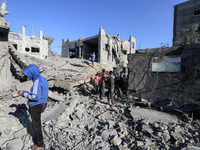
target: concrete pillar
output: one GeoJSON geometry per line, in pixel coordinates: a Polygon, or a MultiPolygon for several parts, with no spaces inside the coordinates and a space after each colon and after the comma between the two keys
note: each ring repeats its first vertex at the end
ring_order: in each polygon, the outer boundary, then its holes
{"type": "Polygon", "coordinates": [[[41,31],[39,33],[41,41],[43,38],[43,31],[41,31]]]}
{"type": "Polygon", "coordinates": [[[100,27],[99,32],[98,45],[98,62],[102,62],[103,60],[102,61],[103,51],[103,42],[105,39],[106,35],[104,29],[101,28],[103,27],[100,27]]]}
{"type": "Polygon", "coordinates": [[[100,27],[99,32],[98,45],[98,62],[101,62],[101,51],[102,47],[101,43],[102,39],[101,40],[102,36],[102,27],[100,27]]]}
{"type": "Polygon", "coordinates": [[[25,34],[26,26],[23,25],[22,28],[22,34],[24,37],[25,34]]]}
{"type": "Polygon", "coordinates": [[[129,53],[134,54],[136,50],[136,39],[134,37],[130,36],[129,40],[130,44],[130,49],[129,53]],[[134,48],[133,46],[134,44],[134,48]]]}
{"type": "Polygon", "coordinates": [[[22,28],[22,36],[23,42],[25,39],[26,33],[25,35],[26,26],[23,25],[22,28]]]}

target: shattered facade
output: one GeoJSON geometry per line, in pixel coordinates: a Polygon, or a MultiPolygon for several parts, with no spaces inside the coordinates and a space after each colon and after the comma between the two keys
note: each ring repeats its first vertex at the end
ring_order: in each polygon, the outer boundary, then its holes
{"type": "Polygon", "coordinates": [[[143,50],[139,50],[134,54],[130,54],[128,57],[129,62],[128,67],[129,72],[128,83],[128,87],[130,94],[146,99],[153,105],[160,105],[179,108],[180,109],[185,108],[186,111],[193,111],[193,113],[197,113],[196,116],[199,116],[200,111],[197,109],[200,105],[199,101],[200,99],[200,90],[199,92],[200,84],[200,45],[188,45],[183,47],[172,47],[149,49],[143,50]],[[158,64],[163,67],[165,67],[160,70],[154,68],[155,64],[158,64]],[[178,60],[175,62],[169,62],[169,57],[178,60]],[[153,60],[156,58],[157,62],[153,60]],[[166,57],[168,59],[162,59],[166,57]],[[161,61],[158,62],[159,58],[161,61]]]}
{"type": "Polygon", "coordinates": [[[109,66],[116,67],[118,66],[123,67],[127,67],[127,63],[128,63],[127,59],[127,55],[133,53],[135,53],[136,45],[136,39],[133,37],[131,35],[129,41],[124,40],[120,41],[120,35],[114,36],[109,35],[105,33],[104,28],[103,30],[101,26],[100,29],[99,34],[91,37],[85,38],[81,37],[77,40],[73,41],[63,39],[62,44],[62,57],[73,58],[81,58],[88,59],[91,57],[91,53],[95,52],[96,58],[96,62],[99,62],[103,64],[108,64],[109,62],[109,66]]]}
{"type": "Polygon", "coordinates": [[[44,39],[43,38],[43,33],[41,30],[39,34],[41,36],[38,38],[34,37],[36,36],[29,37],[31,36],[26,36],[25,31],[26,27],[24,26],[22,26],[22,34],[18,33],[9,32],[9,36],[8,37],[9,43],[11,43],[15,48],[17,50],[25,55],[29,55],[42,59],[44,59],[48,57],[48,41],[44,39]]]}
{"type": "Polygon", "coordinates": [[[0,92],[1,92],[11,85],[11,81],[12,75],[9,69],[10,65],[10,61],[8,53],[8,35],[10,27],[10,24],[5,20],[4,15],[9,14],[5,9],[6,9],[6,3],[2,3],[1,7],[0,8],[0,79],[1,87],[5,87],[4,88],[0,88],[0,92]]]}
{"type": "Polygon", "coordinates": [[[174,46],[188,44],[195,44],[200,43],[200,1],[198,0],[190,0],[185,2],[174,6],[174,21],[173,40],[173,44],[174,46]]]}

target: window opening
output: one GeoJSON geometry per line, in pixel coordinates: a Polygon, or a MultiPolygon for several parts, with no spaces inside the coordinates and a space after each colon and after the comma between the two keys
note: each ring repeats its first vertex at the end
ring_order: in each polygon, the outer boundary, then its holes
{"type": "Polygon", "coordinates": [[[40,51],[40,49],[39,48],[31,47],[31,52],[35,53],[39,53],[40,51]]]}
{"type": "Polygon", "coordinates": [[[181,57],[172,57],[174,58],[170,57],[172,58],[168,57],[161,57],[163,58],[158,57],[154,57],[153,59],[152,66],[152,72],[180,72],[181,66],[181,57]]]}
{"type": "Polygon", "coordinates": [[[196,10],[195,12],[194,10],[194,15],[200,15],[200,10],[196,10]]]}
{"type": "Polygon", "coordinates": [[[14,47],[17,51],[17,44],[13,44],[14,47]]]}
{"type": "Polygon", "coordinates": [[[135,47],[134,43],[131,43],[133,49],[135,47]]]}
{"type": "Polygon", "coordinates": [[[25,49],[26,52],[29,52],[30,50],[27,46],[25,49]]]}

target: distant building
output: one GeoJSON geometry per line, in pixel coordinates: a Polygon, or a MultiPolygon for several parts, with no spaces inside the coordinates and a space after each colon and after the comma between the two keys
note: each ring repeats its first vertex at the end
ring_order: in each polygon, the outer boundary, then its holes
{"type": "MultiPolygon", "coordinates": [[[[181,33],[183,33],[183,29],[192,30],[193,27],[196,26],[195,32],[199,32],[197,33],[200,34],[200,0],[190,0],[185,2],[174,6],[174,20],[173,37],[173,45],[181,45],[180,41],[180,39],[185,41],[182,45],[187,44],[187,42],[192,43],[189,41],[194,40],[195,40],[194,37],[194,36],[198,36],[196,35],[198,34],[194,35],[195,33],[192,33],[193,35],[187,35],[187,37],[182,37],[185,36],[181,33]],[[193,39],[191,39],[192,37],[193,39]],[[186,39],[183,39],[184,38],[186,39]]],[[[200,40],[199,38],[198,42],[200,40]]]]}
{"type": "Polygon", "coordinates": [[[62,57],[73,58],[79,58],[90,59],[91,55],[91,53],[95,52],[96,58],[96,62],[99,62],[103,64],[108,64],[114,67],[117,65],[121,65],[125,67],[127,67],[128,60],[127,59],[127,55],[131,53],[135,53],[136,43],[136,39],[131,36],[130,37],[129,41],[123,40],[121,41],[119,35],[115,36],[109,35],[105,33],[104,28],[103,30],[101,26],[100,29],[99,34],[91,37],[85,38],[81,37],[77,40],[73,41],[63,39],[62,42],[62,57]]]}
{"type": "Polygon", "coordinates": [[[48,42],[47,40],[43,39],[43,33],[44,32],[40,31],[40,38],[37,38],[33,36],[32,37],[28,36],[25,35],[25,31],[26,27],[24,26],[22,26],[22,34],[18,33],[9,32],[8,40],[10,44],[12,44],[15,48],[17,50],[23,53],[23,54],[27,54],[38,58],[43,59],[48,57],[48,42]]]}

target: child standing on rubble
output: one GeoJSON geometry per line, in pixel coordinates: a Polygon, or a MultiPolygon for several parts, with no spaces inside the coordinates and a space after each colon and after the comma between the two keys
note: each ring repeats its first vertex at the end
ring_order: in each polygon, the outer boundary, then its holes
{"type": "Polygon", "coordinates": [[[92,79],[92,81],[95,85],[95,94],[97,94],[99,90],[99,83],[101,82],[101,78],[100,80],[99,76],[97,72],[96,74],[92,79]]]}
{"type": "Polygon", "coordinates": [[[111,71],[109,72],[108,87],[108,95],[107,96],[108,100],[108,104],[110,104],[113,108],[114,104],[114,99],[113,101],[114,97],[114,83],[113,72],[111,71]]]}
{"type": "Polygon", "coordinates": [[[94,66],[95,54],[95,52],[92,53],[94,54],[91,53],[92,66],[93,68],[94,66]]]}
{"type": "Polygon", "coordinates": [[[104,99],[103,98],[105,91],[105,86],[106,80],[105,69],[103,69],[102,72],[102,76],[100,90],[100,99],[104,99]]]}
{"type": "Polygon", "coordinates": [[[18,94],[27,98],[28,99],[29,111],[30,114],[32,119],[32,124],[33,132],[37,142],[33,149],[36,150],[40,150],[44,148],[44,144],[43,139],[41,121],[41,113],[45,110],[47,106],[48,90],[48,83],[46,79],[40,75],[38,66],[34,64],[28,66],[22,70],[25,75],[32,80],[33,80],[33,85],[30,90],[31,91],[30,93],[27,91],[22,90],[18,91],[18,94]]]}

